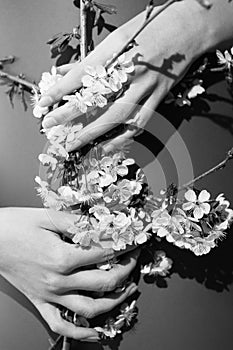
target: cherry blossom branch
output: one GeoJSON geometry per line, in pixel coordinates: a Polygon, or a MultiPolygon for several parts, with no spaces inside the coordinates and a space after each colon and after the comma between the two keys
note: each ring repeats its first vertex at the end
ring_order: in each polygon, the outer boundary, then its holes
{"type": "MultiPolygon", "coordinates": [[[[81,0],[80,3],[80,36],[81,34],[80,43],[80,54],[81,62],[87,55],[88,50],[87,45],[87,13],[86,2],[85,0],[81,0]]],[[[67,337],[64,337],[63,340],[62,350],[70,350],[72,339],[67,337]]]]}
{"type": "Polygon", "coordinates": [[[202,174],[198,176],[192,180],[178,188],[178,191],[180,191],[192,186],[193,184],[207,176],[215,172],[224,168],[226,168],[225,167],[229,161],[233,159],[233,148],[231,148],[227,153],[226,158],[215,166],[210,169],[202,174]]]}

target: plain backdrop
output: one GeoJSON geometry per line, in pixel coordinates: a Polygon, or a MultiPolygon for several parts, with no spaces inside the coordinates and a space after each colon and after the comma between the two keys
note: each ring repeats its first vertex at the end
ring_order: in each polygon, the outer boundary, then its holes
{"type": "MultiPolygon", "coordinates": [[[[141,295],[139,299],[139,321],[134,331],[126,333],[120,345],[121,350],[145,350],[149,349],[164,350],[209,350],[230,349],[233,342],[232,326],[233,322],[233,290],[231,286],[232,272],[232,255],[228,250],[229,256],[216,255],[217,265],[224,258],[225,263],[221,277],[229,288],[221,292],[210,286],[207,289],[202,280],[184,273],[183,278],[176,274],[172,275],[167,288],[162,288],[140,282],[141,295]],[[224,281],[224,267],[230,271],[227,276],[228,280],[224,281]]],[[[33,80],[38,81],[42,72],[48,70],[57,60],[51,59],[49,49],[45,42],[55,33],[70,31],[79,21],[79,11],[71,1],[53,0],[46,1],[14,0],[0,0],[0,40],[1,56],[12,54],[17,57],[16,63],[5,68],[12,73],[24,73],[33,80]]],[[[172,181],[174,173],[173,165],[176,164],[176,173],[182,181],[188,180],[193,170],[196,175],[220,161],[233,143],[232,134],[233,128],[232,105],[224,101],[220,102],[211,102],[211,111],[226,121],[224,128],[211,118],[204,118],[196,115],[189,122],[184,121],[177,132],[169,140],[166,146],[154,160],[147,148],[139,144],[132,152],[144,166],[150,182],[156,192],[166,182],[172,181]],[[144,152],[150,164],[143,164],[144,152]]],[[[41,206],[41,200],[36,196],[34,179],[39,170],[38,155],[43,149],[46,140],[40,134],[37,120],[33,118],[31,108],[25,113],[19,101],[15,100],[14,110],[10,105],[2,86],[0,90],[0,160],[1,164],[0,181],[0,206],[41,206]]],[[[0,280],[0,350],[45,350],[49,347],[47,331],[31,312],[24,307],[26,302],[5,281],[0,280]]],[[[214,195],[223,191],[233,203],[232,177],[232,163],[224,170],[199,183],[200,188],[208,188],[214,195]]],[[[147,0],[110,0],[118,9],[118,14],[114,16],[106,16],[107,22],[119,25],[132,17],[145,7],[147,0]]],[[[210,91],[229,98],[225,83],[220,83],[213,86],[210,91]]],[[[84,345],[76,344],[73,349],[96,349],[95,345],[84,345]]],[[[149,129],[155,136],[158,124],[155,120],[154,129],[149,129]]],[[[105,29],[97,41],[107,35],[105,29]]],[[[213,280],[218,279],[213,270],[213,280]]],[[[156,32],[152,39],[156,40],[156,32]]]]}

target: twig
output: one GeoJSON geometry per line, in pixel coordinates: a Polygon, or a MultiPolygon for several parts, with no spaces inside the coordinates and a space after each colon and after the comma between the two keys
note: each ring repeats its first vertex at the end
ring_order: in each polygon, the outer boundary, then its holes
{"type": "Polygon", "coordinates": [[[15,61],[15,57],[11,55],[4,57],[0,59],[0,63],[1,65],[6,64],[10,64],[14,62],[15,61]]]}
{"type": "Polygon", "coordinates": [[[55,343],[50,346],[49,350],[57,350],[57,347],[62,340],[63,336],[58,336],[55,342],[55,343]]]}
{"type": "Polygon", "coordinates": [[[179,191],[183,190],[191,186],[198,181],[211,174],[219,170],[224,168],[227,164],[229,161],[233,159],[233,148],[228,151],[225,159],[215,166],[197,177],[185,184],[178,188],[178,192],[179,191]]]}
{"type": "Polygon", "coordinates": [[[8,80],[23,86],[27,88],[32,91],[37,91],[39,90],[37,85],[30,82],[17,76],[12,75],[3,71],[4,70],[0,70],[0,78],[4,79],[8,79],[8,80]]]}

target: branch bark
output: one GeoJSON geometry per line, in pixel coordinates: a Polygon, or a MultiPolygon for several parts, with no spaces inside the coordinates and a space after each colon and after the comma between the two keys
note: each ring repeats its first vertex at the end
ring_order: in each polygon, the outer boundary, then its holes
{"type": "Polygon", "coordinates": [[[6,79],[12,82],[14,82],[23,86],[32,91],[37,91],[39,90],[37,85],[28,81],[17,76],[12,75],[3,71],[4,70],[0,70],[0,78],[2,79],[6,79]]]}

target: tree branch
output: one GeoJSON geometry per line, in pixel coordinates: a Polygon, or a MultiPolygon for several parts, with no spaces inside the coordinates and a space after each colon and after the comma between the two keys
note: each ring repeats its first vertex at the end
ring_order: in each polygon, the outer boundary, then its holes
{"type": "Polygon", "coordinates": [[[21,85],[32,91],[39,91],[38,87],[37,85],[26,80],[17,76],[12,75],[3,71],[4,70],[0,70],[0,78],[2,79],[6,79],[10,81],[21,85]]]}
{"type": "Polygon", "coordinates": [[[192,186],[193,184],[207,176],[221,169],[225,168],[225,167],[229,161],[233,159],[233,148],[231,148],[227,153],[226,158],[218,164],[202,174],[185,184],[178,188],[178,191],[180,191],[188,188],[192,186]]]}

